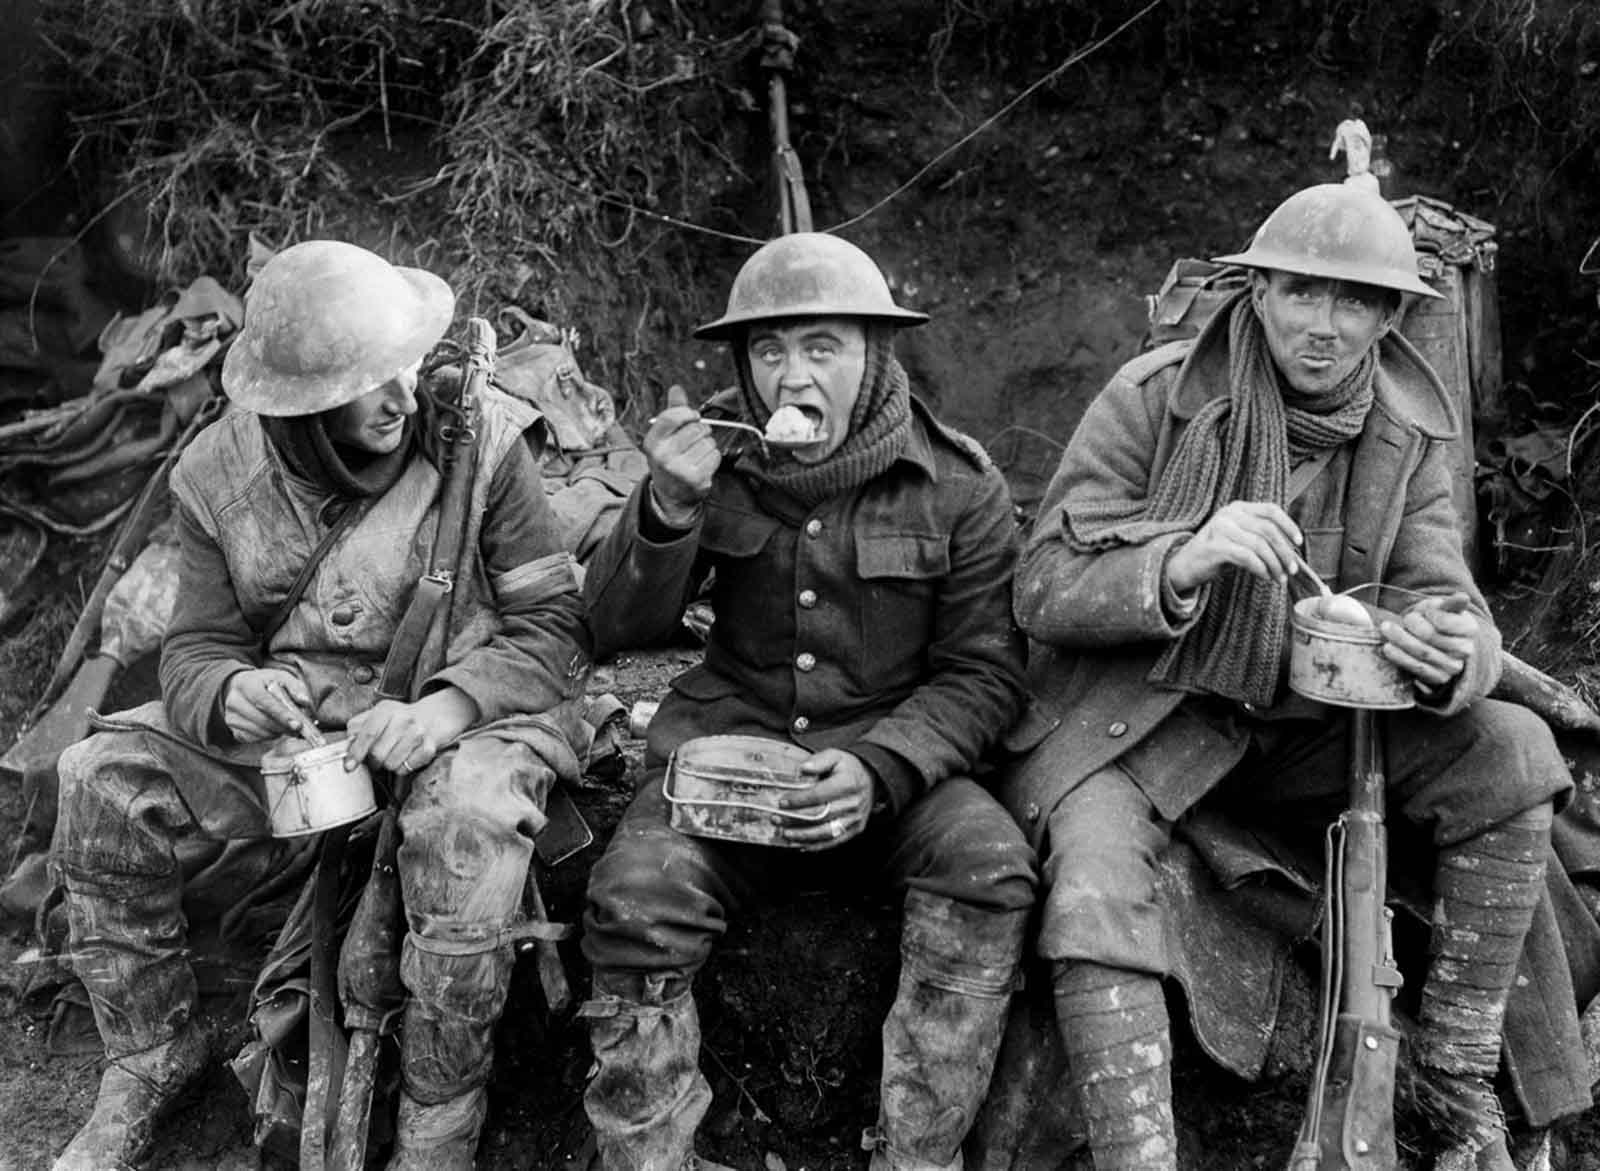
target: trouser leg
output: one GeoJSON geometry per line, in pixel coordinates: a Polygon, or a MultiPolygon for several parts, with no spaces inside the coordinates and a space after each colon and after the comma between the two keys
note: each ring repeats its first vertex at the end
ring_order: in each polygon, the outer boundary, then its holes
{"type": "Polygon", "coordinates": [[[1028,912],[983,910],[914,890],[906,896],[898,994],[883,1027],[883,1061],[877,1146],[871,1164],[875,1171],[954,1171],[962,1166],[960,1148],[987,1091],[1000,1044],[1021,953],[1028,912]]]}
{"type": "Polygon", "coordinates": [[[1424,1097],[1437,1115],[1442,1131],[1473,1152],[1504,1144],[1504,1122],[1491,1085],[1499,1066],[1505,1009],[1527,933],[1540,896],[1552,817],[1550,806],[1542,804],[1472,838],[1440,849],[1436,872],[1430,966],[1422,990],[1415,1058],[1435,1094],[1424,1097]]]}
{"type": "Polygon", "coordinates": [[[1045,920],[1039,943],[1040,954],[1051,962],[1057,1023],[1069,1067],[1069,1082],[1082,1107],[1096,1171],[1172,1171],[1177,1165],[1175,1124],[1172,1109],[1170,1024],[1161,978],[1168,966],[1161,912],[1156,893],[1156,861],[1170,839],[1170,829],[1127,775],[1114,766],[1088,778],[1060,802],[1050,816],[1045,861],[1045,920]]]}
{"type": "Polygon", "coordinates": [[[85,987],[110,1063],[102,1079],[92,1114],[57,1161],[59,1171],[120,1166],[136,1160],[149,1145],[157,1118],[203,1067],[209,1056],[207,1043],[190,1022],[196,999],[195,979],[185,951],[186,924],[181,909],[182,879],[174,848],[175,839],[194,827],[177,791],[140,733],[101,733],[62,754],[60,816],[52,852],[64,882],[72,967],[85,987]]]}
{"type": "Polygon", "coordinates": [[[584,1100],[605,1171],[674,1171],[696,1164],[693,1140],[713,1096],[699,1065],[700,1025],[690,985],[747,888],[738,859],[755,859],[760,850],[688,837],[670,828],[659,773],[647,779],[618,826],[607,851],[591,873],[582,947],[593,968],[593,995],[580,1012],[589,1024],[594,1063],[584,1100]]]}
{"type": "Polygon", "coordinates": [[[883,1068],[878,1126],[868,1137],[874,1171],[952,1171],[962,1166],[961,1147],[988,1089],[1003,1032],[1037,882],[1033,853],[1019,828],[985,789],[966,778],[949,778],[913,804],[890,829],[889,879],[905,893],[898,994],[883,1025],[883,1068]]]}
{"type": "Polygon", "coordinates": [[[502,933],[518,915],[534,838],[545,824],[543,810],[554,775],[525,745],[485,738],[467,740],[455,751],[443,755],[415,778],[412,793],[400,815],[402,842],[397,855],[409,930],[401,951],[401,977],[408,993],[401,1041],[402,1091],[395,1152],[389,1167],[437,1171],[471,1167],[486,1109],[486,1085],[493,1063],[493,1033],[507,997],[514,956],[502,933]]]}

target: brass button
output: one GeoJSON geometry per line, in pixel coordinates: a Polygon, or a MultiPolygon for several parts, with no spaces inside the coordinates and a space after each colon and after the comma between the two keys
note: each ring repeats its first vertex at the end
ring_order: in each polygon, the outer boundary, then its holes
{"type": "Polygon", "coordinates": [[[803,672],[808,672],[814,669],[816,665],[816,658],[813,654],[806,652],[797,656],[796,661],[796,665],[797,669],[803,672]]]}
{"type": "Polygon", "coordinates": [[[816,592],[810,589],[803,589],[798,596],[798,603],[800,607],[807,609],[814,608],[817,603],[818,598],[816,592]]]}
{"type": "Polygon", "coordinates": [[[792,722],[792,727],[795,732],[800,733],[807,731],[810,725],[810,720],[804,716],[798,716],[792,722]]]}
{"type": "Polygon", "coordinates": [[[354,606],[342,606],[333,610],[330,615],[330,619],[333,624],[339,626],[347,626],[354,622],[357,611],[354,606]]]}
{"type": "Polygon", "coordinates": [[[808,520],[805,526],[806,535],[812,538],[818,537],[823,531],[823,522],[819,519],[813,518],[808,520]]]}
{"type": "Polygon", "coordinates": [[[376,676],[376,671],[370,665],[362,664],[353,668],[351,675],[354,681],[359,684],[370,683],[376,676]]]}
{"type": "Polygon", "coordinates": [[[1108,732],[1111,737],[1116,738],[1125,735],[1128,729],[1128,725],[1124,722],[1119,720],[1112,723],[1108,728],[1108,732]]]}
{"type": "Polygon", "coordinates": [[[1026,819],[1031,822],[1037,821],[1041,814],[1041,809],[1037,803],[1031,802],[1027,805],[1025,812],[1026,819]]]}

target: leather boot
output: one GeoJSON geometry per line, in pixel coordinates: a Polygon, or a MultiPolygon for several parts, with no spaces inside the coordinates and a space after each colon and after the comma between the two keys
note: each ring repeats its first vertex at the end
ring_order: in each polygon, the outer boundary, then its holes
{"type": "Polygon", "coordinates": [[[487,1091],[479,1087],[439,1103],[427,1104],[419,1102],[405,1090],[401,1092],[396,1127],[396,1141],[386,1171],[471,1171],[487,1106],[487,1091]]]}
{"type": "Polygon", "coordinates": [[[699,1066],[700,1028],[687,977],[670,973],[644,974],[599,970],[594,972],[593,998],[582,1006],[579,1015],[588,1021],[595,1061],[584,1099],[604,1171],[678,1171],[683,1168],[718,1166],[694,1155],[694,1134],[713,1097],[699,1066]]]}
{"type": "Polygon", "coordinates": [[[898,994],[883,1027],[883,1064],[878,1125],[864,1137],[863,1146],[873,1151],[870,1171],[959,1171],[963,1164],[961,1145],[988,1090],[1003,1033],[1022,948],[1028,911],[989,911],[913,890],[906,897],[898,994]]]}
{"type": "Polygon", "coordinates": [[[184,922],[181,912],[181,880],[176,873],[107,876],[61,860],[73,970],[84,985],[109,1061],[91,1117],[56,1163],[56,1171],[98,1171],[135,1162],[149,1145],[157,1118],[202,1069],[210,1056],[208,1042],[190,1020],[197,996],[192,970],[184,953],[184,922]]]}
{"type": "Polygon", "coordinates": [[[1430,966],[1422,991],[1416,1047],[1418,1105],[1449,1143],[1438,1166],[1460,1166],[1479,1171],[1511,1171],[1504,1118],[1492,1084],[1499,1067],[1505,1006],[1542,887],[1551,818],[1549,806],[1538,807],[1464,842],[1440,850],[1435,880],[1435,901],[1430,966]]]}
{"type": "Polygon", "coordinates": [[[1170,1023],[1162,984],[1156,976],[1071,959],[1054,964],[1053,979],[1058,1025],[1069,1066],[1070,1084],[1082,1103],[1095,1171],[1177,1171],[1177,1148],[1172,1108],[1170,1023]]]}
{"type": "Polygon", "coordinates": [[[53,1171],[105,1171],[135,1163],[148,1150],[158,1118],[191,1086],[210,1060],[209,1042],[196,1026],[189,1024],[174,1037],[147,1050],[114,1058],[104,1073],[91,1116],[53,1165],[53,1171]]]}

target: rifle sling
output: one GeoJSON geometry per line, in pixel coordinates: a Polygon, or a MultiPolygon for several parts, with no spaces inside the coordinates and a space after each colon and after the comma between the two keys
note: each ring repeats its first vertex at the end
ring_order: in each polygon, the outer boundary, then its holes
{"type": "Polygon", "coordinates": [[[309,990],[307,1086],[300,1134],[299,1165],[302,1171],[324,1171],[330,1131],[335,1121],[348,1046],[337,1022],[338,1002],[336,979],[338,952],[337,921],[344,850],[352,827],[346,824],[327,830],[323,836],[314,882],[309,990]]]}
{"type": "Polygon", "coordinates": [[[459,557],[469,511],[468,504],[478,456],[478,446],[473,428],[459,428],[456,450],[444,484],[430,561],[431,571],[420,579],[391,643],[377,692],[384,699],[409,700],[415,682],[429,673],[416,671],[427,639],[441,609],[453,590],[453,576],[459,557]]]}
{"type": "Polygon", "coordinates": [[[371,501],[363,500],[350,504],[338,517],[312,551],[283,599],[270,617],[260,634],[259,645],[263,658],[267,655],[271,639],[287,620],[306,590],[315,571],[338,538],[354,524],[370,507],[371,501]]]}

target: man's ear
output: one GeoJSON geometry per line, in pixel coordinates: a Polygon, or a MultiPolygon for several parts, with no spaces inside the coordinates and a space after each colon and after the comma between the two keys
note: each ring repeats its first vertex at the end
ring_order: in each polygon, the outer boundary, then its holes
{"type": "Polygon", "coordinates": [[[1385,317],[1380,327],[1376,340],[1380,340],[1392,331],[1397,329],[1406,309],[1407,300],[1404,294],[1398,294],[1389,306],[1385,317]]]}
{"type": "Polygon", "coordinates": [[[1265,295],[1270,285],[1270,278],[1269,274],[1258,269],[1251,269],[1250,274],[1250,297],[1252,305],[1259,320],[1263,317],[1263,307],[1265,295]]]}

